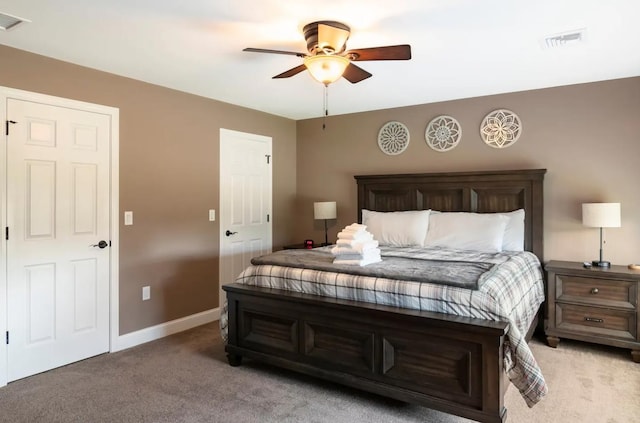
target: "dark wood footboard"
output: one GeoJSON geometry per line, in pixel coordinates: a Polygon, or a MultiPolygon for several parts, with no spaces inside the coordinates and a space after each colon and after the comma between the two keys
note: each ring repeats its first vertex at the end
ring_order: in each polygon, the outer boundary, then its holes
{"type": "Polygon", "coordinates": [[[229,338],[226,350],[230,365],[240,365],[243,356],[393,398],[483,422],[504,422],[507,416],[503,401],[507,382],[503,368],[503,344],[508,323],[495,322],[323,297],[272,289],[233,284],[224,286],[228,300],[229,338]]]}

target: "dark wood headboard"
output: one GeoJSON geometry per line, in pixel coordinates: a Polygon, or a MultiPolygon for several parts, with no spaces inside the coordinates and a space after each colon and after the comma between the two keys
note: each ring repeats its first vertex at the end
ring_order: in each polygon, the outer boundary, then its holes
{"type": "Polygon", "coordinates": [[[534,253],[543,263],[543,179],[547,169],[528,169],[526,170],[460,172],[383,175],[363,175],[355,176],[358,187],[358,222],[362,221],[362,209],[378,211],[397,211],[430,209],[444,211],[485,213],[490,212],[507,212],[519,209],[525,209],[525,249],[534,253]]]}

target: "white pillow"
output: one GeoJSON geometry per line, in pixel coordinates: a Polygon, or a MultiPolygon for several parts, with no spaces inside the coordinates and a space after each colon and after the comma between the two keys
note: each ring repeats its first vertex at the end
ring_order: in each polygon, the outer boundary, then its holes
{"type": "Polygon", "coordinates": [[[427,233],[429,222],[429,210],[408,211],[396,212],[379,212],[362,209],[362,224],[366,225],[368,230],[379,243],[382,246],[423,246],[424,241],[427,233]]]}
{"type": "Polygon", "coordinates": [[[525,212],[523,208],[515,211],[506,213],[498,213],[500,214],[509,217],[509,221],[506,227],[502,247],[502,251],[524,251],[525,217],[525,212]]]}
{"type": "MultiPolygon", "coordinates": [[[[509,221],[506,226],[503,240],[502,249],[504,251],[524,251],[525,225],[524,218],[525,220],[525,213],[524,208],[510,212],[500,213],[492,213],[503,215],[509,217],[509,221]]],[[[431,210],[430,216],[441,212],[439,211],[431,210]]]]}
{"type": "Polygon", "coordinates": [[[502,245],[506,227],[510,218],[501,214],[493,213],[488,214],[460,212],[442,212],[431,214],[427,234],[424,245],[429,247],[434,246],[491,252],[502,252],[502,245]]]}

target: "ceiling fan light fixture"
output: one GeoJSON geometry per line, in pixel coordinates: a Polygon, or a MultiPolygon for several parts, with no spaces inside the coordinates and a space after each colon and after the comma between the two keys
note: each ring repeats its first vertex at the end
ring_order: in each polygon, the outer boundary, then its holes
{"type": "Polygon", "coordinates": [[[313,78],[324,85],[328,85],[339,79],[343,74],[350,62],[347,58],[337,55],[322,55],[318,55],[305,57],[304,64],[313,78]]]}

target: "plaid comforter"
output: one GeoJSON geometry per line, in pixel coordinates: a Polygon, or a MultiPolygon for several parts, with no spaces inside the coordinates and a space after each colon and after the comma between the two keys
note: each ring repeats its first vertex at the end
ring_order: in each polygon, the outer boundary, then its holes
{"type": "MultiPolygon", "coordinates": [[[[382,247],[382,259],[399,256],[437,262],[448,261],[453,268],[457,262],[492,263],[488,270],[479,277],[483,279],[479,289],[475,290],[444,284],[402,280],[358,274],[339,273],[300,267],[289,267],[273,265],[253,265],[244,270],[234,282],[250,285],[260,286],[405,308],[429,311],[509,323],[504,346],[504,363],[508,377],[518,389],[530,408],[547,394],[547,387],[542,373],[525,340],[526,333],[544,299],[543,277],[540,262],[534,254],[527,252],[506,252],[491,254],[483,253],[479,254],[456,250],[424,248],[395,248],[382,247]]],[[[227,311],[225,303],[221,315],[220,322],[223,338],[227,340],[227,311]]]]}

